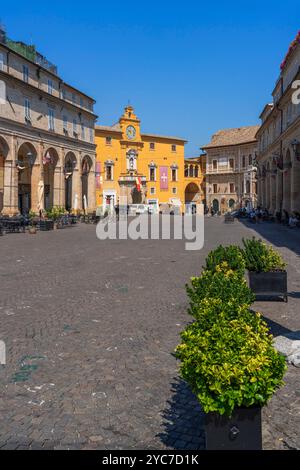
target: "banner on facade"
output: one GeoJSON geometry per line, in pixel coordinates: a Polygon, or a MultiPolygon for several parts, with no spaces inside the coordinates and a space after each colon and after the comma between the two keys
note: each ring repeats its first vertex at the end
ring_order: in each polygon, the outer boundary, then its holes
{"type": "Polygon", "coordinates": [[[50,164],[54,163],[53,162],[53,159],[49,151],[47,151],[45,155],[43,157],[43,165],[45,165],[49,163],[50,164]]]}
{"type": "Polygon", "coordinates": [[[168,167],[166,166],[160,166],[160,189],[163,190],[168,190],[168,167]]]}

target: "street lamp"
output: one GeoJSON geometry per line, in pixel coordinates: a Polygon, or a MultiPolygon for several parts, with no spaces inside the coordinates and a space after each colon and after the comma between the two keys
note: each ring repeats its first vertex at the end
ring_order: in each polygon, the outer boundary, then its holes
{"type": "Polygon", "coordinates": [[[30,167],[33,166],[34,160],[34,156],[32,152],[28,152],[26,156],[27,156],[28,162],[30,167]]]}
{"type": "Polygon", "coordinates": [[[299,150],[300,141],[296,139],[294,139],[291,143],[292,149],[293,147],[294,154],[297,160],[300,161],[300,154],[299,152],[300,148],[299,150]]]}

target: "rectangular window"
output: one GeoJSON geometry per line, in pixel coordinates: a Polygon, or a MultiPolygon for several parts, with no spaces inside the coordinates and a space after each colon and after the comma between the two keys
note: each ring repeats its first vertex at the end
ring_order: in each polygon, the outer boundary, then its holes
{"type": "Polygon", "coordinates": [[[54,131],[54,110],[53,108],[49,108],[48,113],[48,129],[52,131],[54,131]]]}
{"type": "Polygon", "coordinates": [[[246,164],[246,157],[244,156],[242,156],[242,167],[245,168],[246,164]]]}
{"type": "Polygon", "coordinates": [[[80,107],[84,108],[83,107],[83,100],[80,96],[80,107]]]}
{"type": "Polygon", "coordinates": [[[85,129],[84,124],[81,124],[81,139],[84,140],[85,140],[85,129]]]}
{"type": "Polygon", "coordinates": [[[175,194],[177,193],[177,188],[175,187],[172,188],[172,193],[175,194]]]}
{"type": "Polygon", "coordinates": [[[23,81],[27,83],[28,83],[29,79],[29,71],[28,66],[24,65],[23,65],[23,81]]]}
{"type": "Polygon", "coordinates": [[[89,131],[90,133],[90,142],[93,143],[94,143],[94,129],[92,128],[91,127],[89,131]]]}
{"type": "Polygon", "coordinates": [[[153,195],[155,194],[155,187],[151,187],[150,190],[150,194],[153,195]]]}
{"type": "Polygon", "coordinates": [[[252,166],[253,161],[252,156],[250,153],[249,158],[249,166],[252,166]]]}
{"type": "Polygon", "coordinates": [[[172,144],[171,148],[172,152],[176,152],[176,145],[174,144],[172,144]]]}
{"type": "Polygon", "coordinates": [[[150,181],[155,181],[155,169],[156,168],[152,167],[150,169],[150,181]]]}
{"type": "Polygon", "coordinates": [[[4,55],[1,51],[0,53],[0,71],[3,71],[4,69],[4,55]]]}
{"type": "Polygon", "coordinates": [[[111,165],[107,165],[106,168],[106,180],[111,181],[112,179],[112,167],[111,165]]]}
{"type": "Polygon", "coordinates": [[[220,157],[218,163],[219,167],[223,169],[227,169],[228,165],[228,158],[226,157],[220,157]]]}
{"type": "Polygon", "coordinates": [[[60,91],[60,98],[64,100],[66,99],[66,93],[64,88],[63,87],[60,91]]]}
{"type": "Polygon", "coordinates": [[[234,169],[234,159],[232,158],[230,159],[229,160],[229,165],[230,169],[234,169]]]}
{"type": "Polygon", "coordinates": [[[152,143],[149,144],[150,150],[155,150],[155,143],[150,142],[152,143]]]}
{"type": "Polygon", "coordinates": [[[230,193],[234,193],[235,191],[235,187],[234,183],[230,183],[230,193]]]}
{"type": "Polygon", "coordinates": [[[218,164],[217,165],[217,160],[213,160],[213,170],[217,170],[218,164]]]}
{"type": "Polygon", "coordinates": [[[217,184],[213,184],[213,193],[218,193],[218,185],[217,184]]]}
{"type": "Polygon", "coordinates": [[[74,93],[72,93],[72,103],[75,104],[76,104],[76,97],[74,93]]]}
{"type": "Polygon", "coordinates": [[[177,171],[176,169],[172,169],[172,180],[173,182],[177,181],[177,171]]]}
{"type": "Polygon", "coordinates": [[[52,95],[53,93],[53,81],[50,79],[48,79],[48,93],[52,95]]]}
{"type": "Polygon", "coordinates": [[[25,117],[25,122],[31,122],[31,107],[30,100],[26,98],[24,103],[25,117]]]}
{"type": "Polygon", "coordinates": [[[75,119],[73,119],[73,136],[76,137],[77,137],[78,133],[77,135],[77,120],[75,119]]]}
{"type": "Polygon", "coordinates": [[[63,118],[63,129],[65,133],[68,131],[68,119],[66,115],[64,115],[63,118]]]}
{"type": "Polygon", "coordinates": [[[111,145],[112,143],[112,138],[110,137],[106,137],[105,141],[106,139],[106,145],[111,145]]]}

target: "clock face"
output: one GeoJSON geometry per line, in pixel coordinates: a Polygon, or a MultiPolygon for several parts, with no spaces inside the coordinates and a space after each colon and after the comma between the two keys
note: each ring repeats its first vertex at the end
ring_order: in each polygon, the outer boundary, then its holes
{"type": "Polygon", "coordinates": [[[126,130],[126,134],[128,139],[134,139],[136,135],[136,131],[134,127],[131,125],[129,126],[128,126],[126,130]]]}

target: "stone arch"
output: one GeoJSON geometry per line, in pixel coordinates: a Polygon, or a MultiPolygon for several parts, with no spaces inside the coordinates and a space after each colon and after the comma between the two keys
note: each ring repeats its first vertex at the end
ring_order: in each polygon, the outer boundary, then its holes
{"type": "Polygon", "coordinates": [[[232,211],[235,207],[235,201],[232,197],[231,200],[230,198],[228,202],[228,206],[232,211]]]}
{"type": "Polygon", "coordinates": [[[32,143],[27,142],[23,142],[19,147],[17,153],[17,159],[16,164],[18,172],[18,208],[21,214],[28,214],[31,208],[31,196],[32,190],[35,186],[35,182],[33,180],[33,174],[32,169],[35,162],[37,158],[37,151],[35,147],[32,143]]]}
{"type": "Polygon", "coordinates": [[[0,136],[0,213],[3,209],[4,203],[4,181],[5,161],[9,152],[9,148],[8,144],[5,139],[0,136]]]}
{"type": "Polygon", "coordinates": [[[290,213],[291,209],[291,171],[292,165],[291,152],[289,148],[285,154],[285,158],[283,168],[283,208],[281,208],[289,213],[290,213]]]}
{"type": "Polygon", "coordinates": [[[270,177],[271,179],[270,170],[270,165],[269,160],[266,165],[266,173],[265,186],[266,184],[265,195],[264,208],[265,208],[269,209],[270,207],[270,186],[270,177]]]}
{"type": "Polygon", "coordinates": [[[85,155],[82,160],[81,163],[81,174],[82,196],[82,207],[86,210],[89,206],[89,190],[91,191],[92,190],[91,179],[93,176],[91,171],[93,166],[93,162],[91,157],[89,155],[85,155]]]}
{"type": "Polygon", "coordinates": [[[50,147],[44,152],[42,161],[43,167],[44,191],[44,210],[48,210],[52,208],[54,204],[54,187],[55,169],[57,165],[59,160],[59,156],[57,151],[54,147],[50,147]]]}
{"type": "Polygon", "coordinates": [[[277,170],[276,163],[273,158],[270,165],[270,206],[269,208],[272,213],[275,213],[276,207],[276,202],[277,194],[276,196],[277,191],[276,182],[276,178],[277,170]]]}
{"type": "Polygon", "coordinates": [[[295,157],[293,161],[292,182],[292,191],[291,200],[292,208],[291,206],[292,211],[300,212],[300,144],[296,145],[295,157]]]}
{"type": "Polygon", "coordinates": [[[64,162],[65,187],[65,206],[66,210],[70,211],[72,209],[73,203],[77,204],[73,200],[73,186],[74,180],[73,182],[74,170],[76,169],[77,165],[77,159],[74,153],[70,151],[65,155],[64,162]]]}
{"type": "Polygon", "coordinates": [[[215,198],[216,199],[213,199],[212,203],[212,207],[215,213],[219,212],[220,209],[219,200],[215,198]]]}
{"type": "Polygon", "coordinates": [[[190,183],[186,186],[185,191],[185,204],[186,212],[188,213],[192,213],[196,212],[196,205],[201,199],[201,190],[199,186],[195,183],[190,183]]]}

